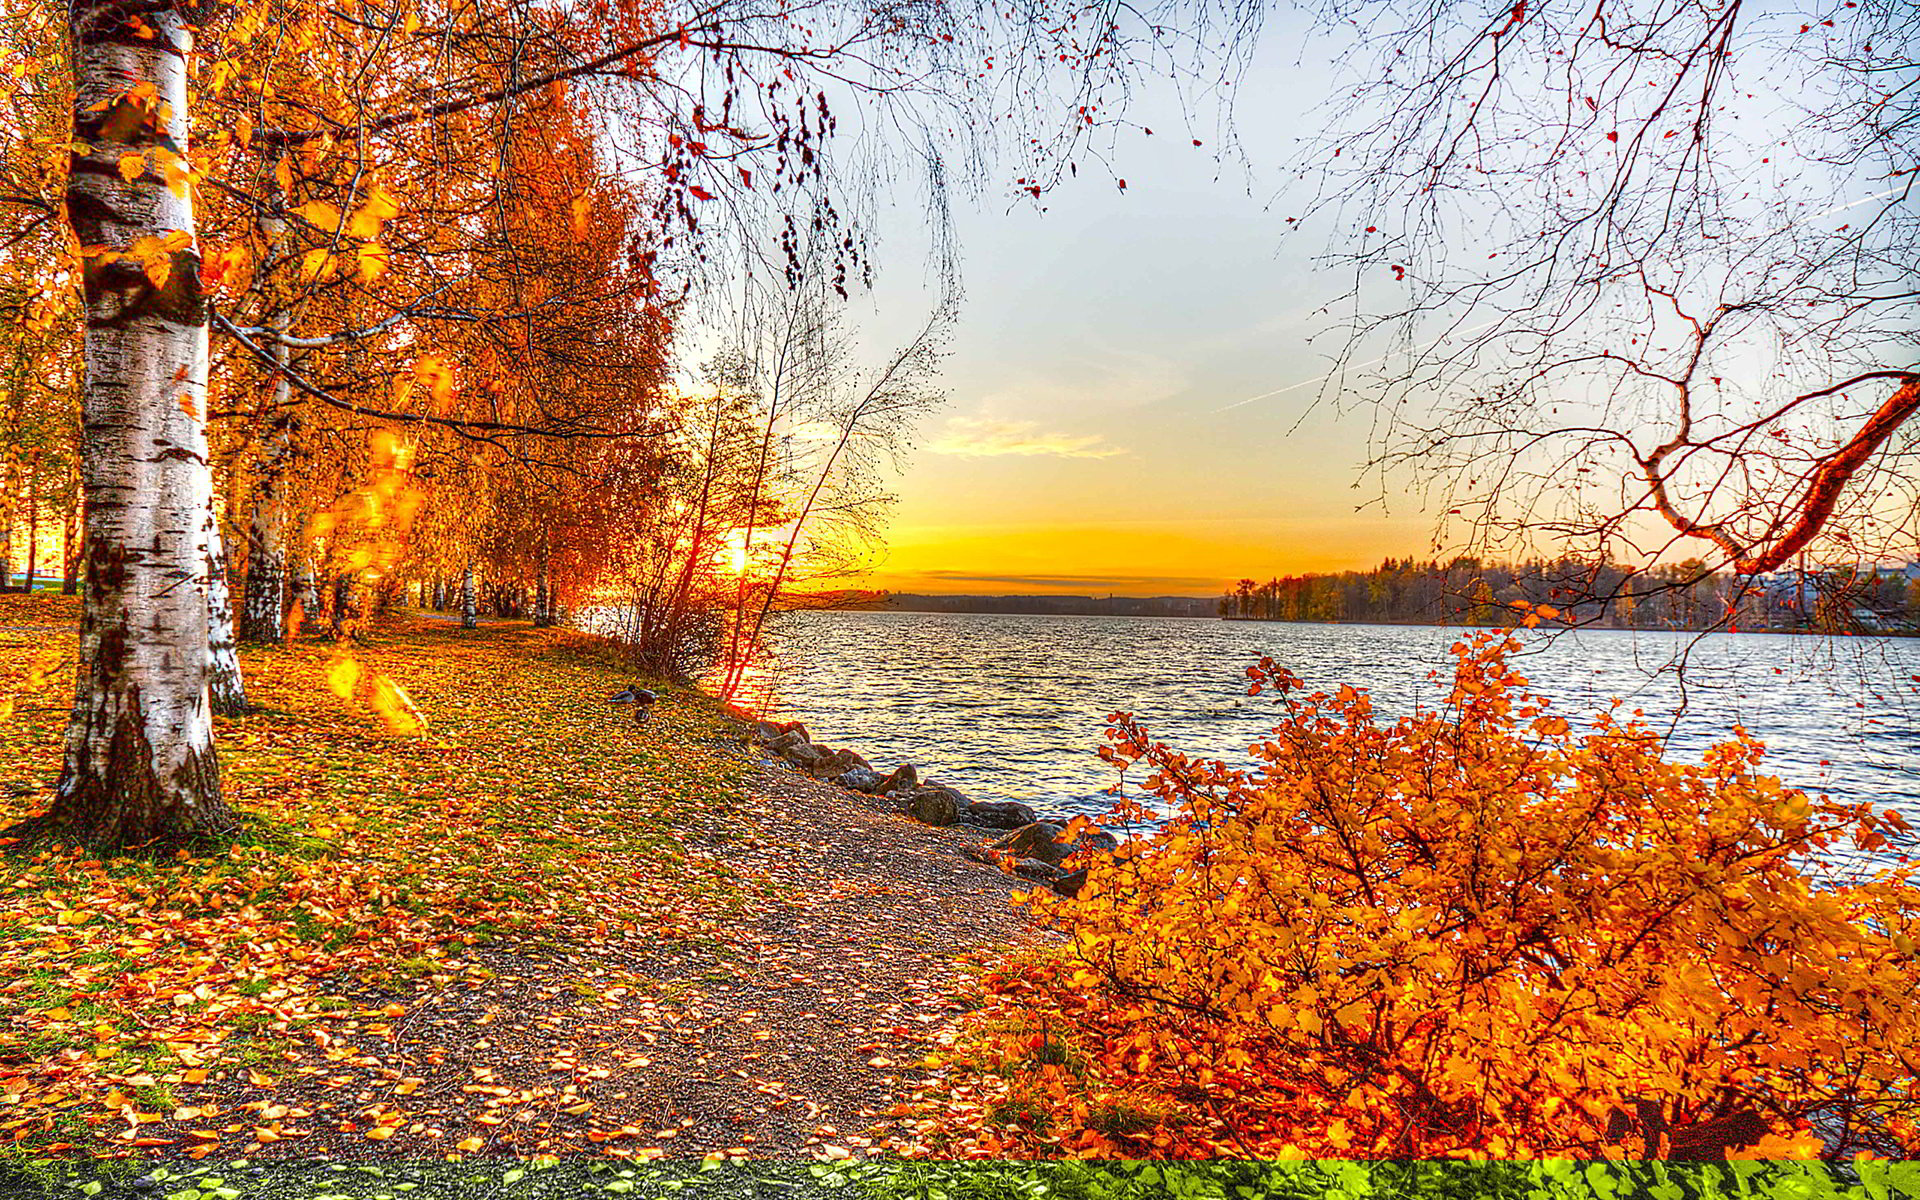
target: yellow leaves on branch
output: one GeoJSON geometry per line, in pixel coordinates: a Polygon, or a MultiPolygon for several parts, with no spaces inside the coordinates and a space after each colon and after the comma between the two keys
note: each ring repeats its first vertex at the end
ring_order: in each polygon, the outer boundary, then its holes
{"type": "Polygon", "coordinates": [[[87,261],[102,267],[120,261],[131,261],[137,264],[155,289],[164,289],[171,278],[174,254],[193,247],[193,236],[183,231],[176,230],[157,235],[144,235],[135,239],[126,251],[117,251],[105,246],[92,245],[81,248],[81,257],[87,261]]]}
{"type": "Polygon", "coordinates": [[[444,357],[437,355],[423,355],[417,359],[410,370],[398,373],[394,376],[391,389],[392,406],[397,409],[405,408],[413,398],[417,386],[426,388],[430,399],[429,410],[436,415],[444,415],[453,409],[455,378],[452,367],[444,357]]]}
{"type": "Polygon", "coordinates": [[[302,253],[300,271],[302,279],[312,281],[333,277],[349,263],[360,282],[371,283],[385,273],[390,262],[390,252],[378,242],[385,224],[401,212],[397,200],[384,184],[377,182],[370,187],[363,204],[348,212],[326,201],[309,200],[292,211],[328,243],[302,253]]]}
{"type": "Polygon", "coordinates": [[[1577,732],[1508,665],[1515,640],[1486,633],[1460,644],[1442,702],[1383,725],[1361,689],[1305,696],[1299,680],[1267,659],[1249,671],[1254,692],[1277,692],[1287,714],[1246,770],[1189,758],[1153,741],[1132,716],[1116,716],[1106,756],[1150,771],[1147,783],[1177,814],[1161,831],[1093,864],[1076,901],[1035,892],[1028,901],[1072,936],[1066,951],[993,977],[999,1019],[1070,1032],[1085,1075],[1058,1072],[1019,1044],[978,1043],[1013,1071],[998,1103],[1046,1112],[1051,1140],[979,1142],[973,1150],[1012,1153],[1061,1146],[1098,1153],[1393,1155],[1669,1154],[1704,1145],[1819,1153],[1818,1127],[1838,1153],[1912,1154],[1920,1148],[1920,1095],[1909,1053],[1920,1041],[1920,893],[1910,861],[1892,853],[1912,832],[1898,813],[1806,795],[1758,772],[1764,750],[1741,729],[1694,763],[1666,762],[1654,732],[1604,715],[1577,732]],[[1095,1114],[1122,1092],[1189,1115],[1195,1086],[1209,1097],[1206,1111],[1183,1123],[1146,1122],[1131,1141],[1102,1132],[1095,1114]]]}

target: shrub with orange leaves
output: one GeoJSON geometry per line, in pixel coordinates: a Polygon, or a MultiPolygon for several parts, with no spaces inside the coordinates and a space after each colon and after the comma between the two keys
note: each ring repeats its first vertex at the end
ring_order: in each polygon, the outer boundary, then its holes
{"type": "Polygon", "coordinates": [[[1115,716],[1107,757],[1151,770],[1147,786],[1177,812],[1159,832],[1092,866],[1076,900],[1030,899],[1071,938],[1060,952],[991,977],[1002,1029],[1043,1030],[1039,1051],[1010,1036],[997,1042],[1000,1093],[982,1105],[994,1148],[1105,1153],[1378,1156],[1618,1154],[1679,1157],[1916,1154],[1920,1031],[1920,893],[1903,854],[1910,830],[1896,813],[1809,796],[1759,772],[1763,747],[1740,729],[1696,763],[1669,762],[1649,729],[1602,714],[1581,731],[1550,711],[1510,664],[1513,637],[1482,633],[1460,644],[1443,701],[1388,725],[1356,688],[1314,695],[1269,659],[1250,669],[1251,692],[1278,692],[1285,716],[1247,770],[1187,757],[1153,741],[1131,714],[1115,716]]]}

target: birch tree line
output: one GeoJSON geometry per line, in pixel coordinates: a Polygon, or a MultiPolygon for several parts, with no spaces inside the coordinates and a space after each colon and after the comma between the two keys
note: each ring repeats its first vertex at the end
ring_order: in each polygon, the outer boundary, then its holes
{"type": "Polygon", "coordinates": [[[660,670],[750,639],[773,601],[751,569],[777,556],[776,589],[798,555],[825,548],[793,515],[857,534],[879,502],[861,473],[927,402],[946,303],[899,353],[820,369],[804,384],[763,365],[764,330],[740,322],[730,352],[736,367],[676,389],[673,337],[687,301],[714,278],[746,272],[814,325],[870,276],[864,227],[879,186],[906,162],[947,187],[1012,173],[1025,191],[1117,132],[1128,82],[1147,64],[1235,62],[1258,6],[1192,4],[1134,11],[932,5],[576,3],[214,3],[5,0],[0,87],[0,302],[6,306],[6,479],[50,480],[85,603],[66,760],[51,810],[14,833],[116,848],[227,833],[237,822],[221,798],[212,716],[246,705],[236,641],[279,642],[304,630],[349,631],[352,616],[407,585],[441,599],[458,578],[469,618],[482,598],[547,620],[618,582],[647,664],[660,670]],[[1013,161],[991,158],[978,131],[999,122],[1013,161]],[[1189,13],[1176,40],[1158,17],[1189,13]]]}

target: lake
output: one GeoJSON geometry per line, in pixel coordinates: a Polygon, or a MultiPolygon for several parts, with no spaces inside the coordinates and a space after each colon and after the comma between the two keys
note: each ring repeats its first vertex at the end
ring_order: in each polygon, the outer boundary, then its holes
{"type": "MultiPolygon", "coordinates": [[[[1140,618],[886,612],[807,612],[782,615],[771,639],[777,657],[768,679],[767,715],[803,719],[817,740],[855,748],[883,771],[904,760],[979,799],[1018,799],[1044,811],[1102,812],[1118,774],[1096,756],[1108,713],[1132,710],[1160,740],[1184,751],[1244,765],[1247,747],[1274,723],[1271,698],[1246,696],[1245,667],[1264,653],[1318,689],[1349,683],[1371,690],[1377,713],[1390,719],[1439,694],[1428,673],[1451,666],[1447,649],[1464,631],[1448,628],[1140,618]]],[[[1920,824],[1920,640],[1579,630],[1532,640],[1519,669],[1569,720],[1597,711],[1618,696],[1670,735],[1670,754],[1692,758],[1739,722],[1768,745],[1770,771],[1806,790],[1896,805],[1920,824]]]]}

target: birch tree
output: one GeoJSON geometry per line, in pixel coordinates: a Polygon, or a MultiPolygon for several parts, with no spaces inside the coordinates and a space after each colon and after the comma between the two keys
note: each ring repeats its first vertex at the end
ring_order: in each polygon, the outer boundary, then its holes
{"type": "Polygon", "coordinates": [[[163,1],[77,0],[70,9],[74,73],[74,145],[65,205],[82,254],[86,315],[83,456],[85,593],[76,695],[55,802],[34,832],[104,846],[139,845],[164,837],[222,834],[235,825],[221,795],[210,713],[209,597],[216,533],[205,426],[209,331],[187,170],[189,139],[187,78],[194,37],[185,5],[163,1]]]}

